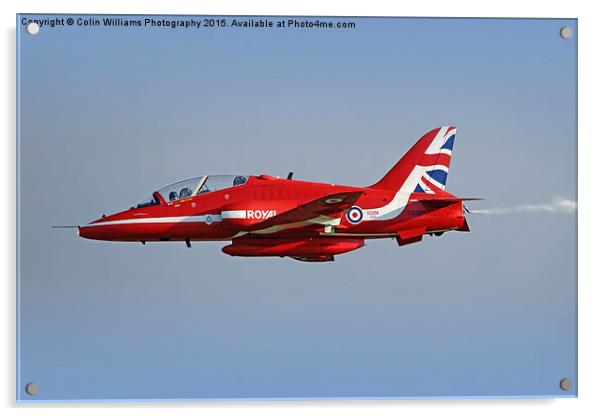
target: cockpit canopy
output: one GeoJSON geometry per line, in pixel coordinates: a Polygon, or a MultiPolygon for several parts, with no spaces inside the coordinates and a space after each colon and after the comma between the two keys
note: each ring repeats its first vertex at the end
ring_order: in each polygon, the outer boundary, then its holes
{"type": "Polygon", "coordinates": [[[155,205],[159,205],[160,201],[156,194],[158,193],[164,201],[169,202],[175,201],[197,195],[244,184],[248,181],[248,176],[238,175],[211,175],[197,177],[177,182],[162,188],[157,191],[150,196],[145,198],[137,204],[137,208],[155,205]]]}

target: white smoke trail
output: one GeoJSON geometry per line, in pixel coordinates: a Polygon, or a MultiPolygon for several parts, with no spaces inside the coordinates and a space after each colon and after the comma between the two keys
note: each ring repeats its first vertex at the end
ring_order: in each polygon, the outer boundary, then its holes
{"type": "Polygon", "coordinates": [[[488,215],[507,215],[515,213],[539,213],[562,214],[569,214],[574,213],[577,209],[577,203],[578,202],[563,198],[555,198],[548,203],[521,205],[510,207],[495,207],[487,209],[474,210],[470,210],[470,213],[488,215]]]}

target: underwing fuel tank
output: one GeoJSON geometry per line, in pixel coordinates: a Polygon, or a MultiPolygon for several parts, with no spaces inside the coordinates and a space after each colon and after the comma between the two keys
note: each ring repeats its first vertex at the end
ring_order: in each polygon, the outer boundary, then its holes
{"type": "Polygon", "coordinates": [[[363,247],[364,243],[364,238],[352,238],[319,237],[307,239],[281,239],[275,240],[267,238],[236,240],[231,244],[222,248],[223,252],[232,256],[291,256],[300,257],[327,256],[340,254],[354,250],[363,247]]]}

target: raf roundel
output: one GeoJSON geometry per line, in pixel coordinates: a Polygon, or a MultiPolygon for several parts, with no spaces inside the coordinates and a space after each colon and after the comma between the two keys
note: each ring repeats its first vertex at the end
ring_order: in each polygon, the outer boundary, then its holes
{"type": "Polygon", "coordinates": [[[363,218],[363,213],[361,209],[357,206],[352,206],[349,210],[346,215],[348,221],[353,224],[357,224],[361,222],[363,218]]]}

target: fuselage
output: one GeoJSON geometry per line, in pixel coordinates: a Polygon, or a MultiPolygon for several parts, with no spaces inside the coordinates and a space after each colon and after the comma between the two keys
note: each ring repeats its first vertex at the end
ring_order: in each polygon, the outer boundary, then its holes
{"type": "Polygon", "coordinates": [[[463,199],[447,193],[445,189],[456,131],[455,127],[440,127],[427,133],[376,183],[367,187],[358,187],[294,180],[291,175],[286,179],[265,175],[253,176],[229,175],[201,176],[177,182],[160,189],[130,209],[101,218],[79,228],[79,236],[90,239],[127,242],[184,241],[189,248],[192,241],[232,241],[221,250],[231,256],[277,256],[312,262],[333,261],[335,255],[355,250],[363,246],[365,239],[395,238],[400,246],[420,241],[425,234],[439,235],[450,230],[469,231],[464,215],[463,199]]]}
{"type": "Polygon", "coordinates": [[[424,228],[425,233],[437,233],[461,228],[464,223],[462,201],[440,207],[430,207],[419,201],[413,201],[412,194],[398,207],[389,208],[398,194],[392,191],[303,181],[261,175],[246,177],[246,183],[167,201],[157,191],[153,196],[159,201],[153,205],[140,206],[100,218],[79,228],[79,236],[90,239],[127,242],[180,241],[216,241],[229,240],[242,236],[262,238],[276,238],[317,237],[327,234],[368,238],[394,238],[399,231],[424,228]],[[340,218],[340,222],[330,224],[301,222],[278,228],[257,229],[256,225],[272,217],[295,208],[307,201],[333,194],[338,192],[362,192],[353,208],[340,218]],[[352,212],[357,206],[362,214],[352,212]]]}

